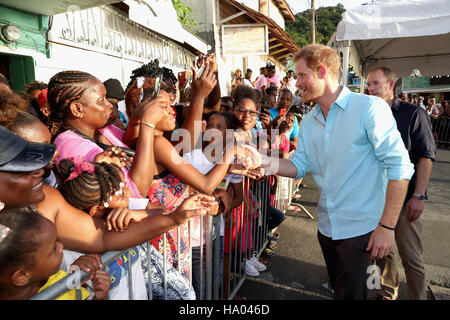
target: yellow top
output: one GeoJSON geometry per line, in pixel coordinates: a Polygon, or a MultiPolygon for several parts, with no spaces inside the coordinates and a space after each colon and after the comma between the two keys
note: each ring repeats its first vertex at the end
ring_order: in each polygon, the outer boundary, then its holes
{"type": "MultiPolygon", "coordinates": [[[[62,270],[59,270],[58,272],[51,276],[49,278],[47,282],[44,286],[40,288],[39,292],[49,287],[68,275],[69,274],[62,270]]],[[[69,289],[69,290],[58,297],[54,299],[56,300],[77,300],[76,295],[76,289],[69,289]]],[[[82,300],[86,300],[90,295],[89,291],[81,286],[81,290],[82,300]]]]}

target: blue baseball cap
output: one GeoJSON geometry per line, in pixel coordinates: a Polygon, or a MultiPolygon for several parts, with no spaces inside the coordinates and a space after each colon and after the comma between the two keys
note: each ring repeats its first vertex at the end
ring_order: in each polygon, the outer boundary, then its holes
{"type": "Polygon", "coordinates": [[[29,142],[23,139],[3,126],[0,126],[0,172],[31,172],[45,167],[51,161],[56,150],[56,145],[44,143],[35,143],[29,142]]]}

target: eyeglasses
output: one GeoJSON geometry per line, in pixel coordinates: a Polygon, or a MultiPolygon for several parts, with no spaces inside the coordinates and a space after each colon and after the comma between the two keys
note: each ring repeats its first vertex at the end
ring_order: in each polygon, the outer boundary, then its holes
{"type": "Polygon", "coordinates": [[[259,112],[250,110],[242,109],[237,109],[236,112],[241,115],[245,115],[246,114],[253,118],[257,118],[255,117],[259,116],[259,112]]]}

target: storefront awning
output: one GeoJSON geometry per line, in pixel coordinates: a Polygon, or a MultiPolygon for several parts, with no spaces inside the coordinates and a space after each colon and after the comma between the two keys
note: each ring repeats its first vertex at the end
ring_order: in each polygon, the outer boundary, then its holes
{"type": "Polygon", "coordinates": [[[277,60],[282,63],[288,62],[299,49],[293,40],[274,20],[267,16],[238,2],[234,0],[225,0],[230,4],[238,10],[242,12],[256,23],[265,24],[268,26],[269,34],[269,55],[277,60]]]}

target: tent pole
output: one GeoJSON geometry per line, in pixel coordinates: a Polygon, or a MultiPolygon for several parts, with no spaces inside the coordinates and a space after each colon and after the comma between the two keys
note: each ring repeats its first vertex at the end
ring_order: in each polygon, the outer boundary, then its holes
{"type": "Polygon", "coordinates": [[[343,65],[343,77],[342,82],[344,86],[347,86],[348,82],[348,70],[349,58],[350,46],[350,42],[349,40],[345,40],[344,42],[344,46],[343,65]]]}

